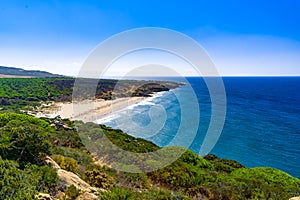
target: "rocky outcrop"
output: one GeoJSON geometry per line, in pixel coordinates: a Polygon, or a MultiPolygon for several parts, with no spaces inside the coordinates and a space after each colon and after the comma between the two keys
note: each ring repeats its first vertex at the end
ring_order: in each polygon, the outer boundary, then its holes
{"type": "Polygon", "coordinates": [[[64,123],[61,119],[60,115],[59,115],[55,117],[55,120],[53,120],[51,125],[54,125],[56,128],[56,130],[60,130],[62,129],[68,131],[78,131],[78,128],[76,127],[70,127],[64,124],[64,123]]]}
{"type": "Polygon", "coordinates": [[[76,198],[76,200],[98,200],[98,199],[97,195],[96,195],[92,193],[85,192],[83,193],[76,198]]]}
{"type": "Polygon", "coordinates": [[[83,180],[77,175],[72,172],[70,172],[60,168],[60,167],[51,157],[47,156],[43,160],[47,163],[53,164],[52,165],[57,171],[57,172],[59,179],[59,187],[63,188],[64,189],[69,187],[72,185],[73,185],[78,189],[82,191],[95,191],[95,188],[92,187],[87,183],[83,180]]]}
{"type": "Polygon", "coordinates": [[[55,168],[57,170],[62,169],[60,167],[51,157],[47,156],[43,159],[43,161],[52,165],[54,169],[55,168]]]}
{"type": "Polygon", "coordinates": [[[82,180],[82,179],[72,172],[67,171],[62,169],[58,169],[57,172],[59,179],[59,184],[62,189],[67,188],[73,185],[78,189],[82,191],[91,191],[90,187],[92,187],[89,184],[82,180]]]}
{"type": "Polygon", "coordinates": [[[293,197],[288,200],[300,200],[300,196],[298,197],[293,197]]]}
{"type": "Polygon", "coordinates": [[[98,199],[97,195],[99,194],[98,190],[99,191],[105,192],[105,190],[100,188],[91,187],[88,183],[83,180],[77,175],[72,172],[70,172],[60,168],[60,167],[51,157],[47,156],[44,159],[45,162],[52,164],[55,169],[57,170],[57,172],[59,179],[59,184],[57,188],[59,190],[64,191],[69,187],[73,185],[78,189],[81,191],[81,195],[76,198],[79,200],[83,199],[90,200],[98,199]]]}

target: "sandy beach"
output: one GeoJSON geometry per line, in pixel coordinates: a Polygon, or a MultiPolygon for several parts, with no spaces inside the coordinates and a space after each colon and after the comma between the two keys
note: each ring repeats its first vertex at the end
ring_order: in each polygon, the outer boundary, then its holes
{"type": "Polygon", "coordinates": [[[63,118],[68,118],[71,120],[81,120],[85,122],[94,122],[113,113],[121,110],[127,107],[138,103],[147,98],[145,97],[127,97],[125,98],[120,98],[113,100],[101,100],[103,99],[95,100],[87,100],[73,103],[67,102],[51,102],[50,104],[41,106],[35,115],[37,117],[44,117],[53,118],[59,115],[63,118]]]}

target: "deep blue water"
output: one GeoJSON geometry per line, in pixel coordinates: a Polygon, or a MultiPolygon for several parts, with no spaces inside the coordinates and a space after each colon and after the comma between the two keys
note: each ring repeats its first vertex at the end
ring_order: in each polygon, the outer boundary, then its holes
{"type": "MultiPolygon", "coordinates": [[[[248,167],[265,166],[273,167],[284,171],[296,177],[300,178],[300,77],[225,77],[223,79],[227,100],[227,111],[226,118],[222,133],[218,141],[210,153],[212,153],[220,157],[237,160],[248,167]]],[[[158,94],[149,99],[100,121],[100,122],[115,128],[119,128],[136,137],[141,137],[154,142],[159,146],[174,145],[183,145],[187,146],[194,152],[199,153],[204,137],[207,132],[211,116],[211,99],[206,85],[202,79],[194,77],[187,79],[191,87],[185,86],[178,88],[173,91],[158,94]],[[184,132],[182,140],[173,140],[182,124],[184,132]],[[198,114],[196,109],[200,108],[200,123],[195,124],[198,114]],[[193,139],[193,143],[190,145],[183,144],[185,140],[193,139]],[[197,98],[195,103],[191,94],[191,88],[195,93],[197,98]],[[194,127],[198,127],[197,131],[190,131],[189,126],[194,127]],[[182,114],[182,109],[186,110],[182,114]],[[195,132],[195,138],[192,136],[195,132]]]]}

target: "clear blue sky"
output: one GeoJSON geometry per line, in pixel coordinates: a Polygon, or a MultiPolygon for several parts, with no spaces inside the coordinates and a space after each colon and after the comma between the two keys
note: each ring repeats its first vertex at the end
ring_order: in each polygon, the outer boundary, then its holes
{"type": "Polygon", "coordinates": [[[22,1],[12,0],[10,1],[0,1],[0,65],[23,67],[27,69],[40,69],[52,72],[72,75],[76,74],[82,63],[95,46],[108,37],[119,32],[134,28],[151,26],[169,28],[184,33],[198,41],[207,50],[222,75],[300,75],[300,1],[296,0],[281,1],[277,0],[270,1],[256,0],[249,1],[219,0],[169,1],[165,0],[137,1],[71,0],[62,1],[58,0],[26,0],[22,1]]]}

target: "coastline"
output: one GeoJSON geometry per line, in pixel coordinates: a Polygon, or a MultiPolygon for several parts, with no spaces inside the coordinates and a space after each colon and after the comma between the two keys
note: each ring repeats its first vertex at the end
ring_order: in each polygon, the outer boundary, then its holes
{"type": "Polygon", "coordinates": [[[39,118],[44,117],[53,118],[59,115],[62,118],[67,118],[71,120],[81,120],[84,122],[94,122],[100,119],[108,116],[114,113],[127,108],[127,107],[132,106],[141,102],[146,99],[152,97],[126,97],[122,98],[118,98],[113,100],[105,100],[101,99],[93,100],[86,100],[74,103],[72,102],[52,102],[48,105],[44,105],[38,109],[37,113],[32,115],[39,118]]]}
{"type": "Polygon", "coordinates": [[[42,104],[38,109],[33,112],[27,111],[27,114],[29,114],[39,118],[43,117],[50,118],[54,118],[58,116],[64,119],[68,119],[72,121],[80,120],[84,122],[91,122],[98,123],[116,113],[125,109],[134,107],[144,103],[148,104],[155,98],[162,96],[164,93],[173,91],[177,88],[164,91],[154,92],[148,96],[121,97],[113,100],[96,99],[92,100],[85,100],[77,102],[66,102],[52,101],[47,104],[42,104]]]}

